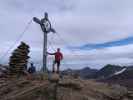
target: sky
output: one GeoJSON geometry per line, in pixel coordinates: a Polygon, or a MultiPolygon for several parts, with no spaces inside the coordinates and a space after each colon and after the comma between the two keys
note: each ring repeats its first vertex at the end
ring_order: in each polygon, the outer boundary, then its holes
{"type": "MultiPolygon", "coordinates": [[[[37,24],[32,21],[28,29],[23,36],[9,52],[6,52],[15,42],[26,27],[27,23],[31,21],[33,17],[43,18],[44,12],[48,12],[50,21],[51,21],[52,27],[56,30],[57,34],[49,33],[48,36],[48,52],[54,52],[57,48],[61,48],[61,50],[64,55],[64,59],[62,62],[62,69],[72,68],[77,69],[85,67],[97,68],[97,69],[101,68],[106,64],[129,65],[133,65],[133,27],[132,29],[133,23],[133,5],[132,7],[133,1],[131,0],[0,0],[0,44],[0,54],[1,58],[0,63],[8,63],[9,57],[14,49],[18,46],[22,40],[31,46],[30,51],[31,49],[30,56],[31,56],[30,61],[35,63],[38,68],[41,68],[42,56],[42,52],[43,34],[40,28],[37,24]]],[[[51,68],[51,64],[54,58],[50,56],[48,58],[49,68],[51,68]]]]}

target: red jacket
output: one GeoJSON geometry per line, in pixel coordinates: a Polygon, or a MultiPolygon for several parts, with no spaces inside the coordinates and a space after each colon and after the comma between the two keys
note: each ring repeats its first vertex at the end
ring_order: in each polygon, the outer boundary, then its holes
{"type": "Polygon", "coordinates": [[[59,61],[63,59],[63,54],[60,52],[56,52],[55,54],[54,52],[55,58],[56,59],[54,60],[59,61]]]}

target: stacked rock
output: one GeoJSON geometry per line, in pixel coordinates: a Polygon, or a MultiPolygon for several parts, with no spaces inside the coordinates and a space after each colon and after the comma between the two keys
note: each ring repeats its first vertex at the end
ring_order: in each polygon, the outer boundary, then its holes
{"type": "Polygon", "coordinates": [[[28,55],[30,51],[29,48],[30,48],[26,43],[22,42],[21,43],[17,48],[17,49],[14,50],[11,57],[10,58],[9,64],[10,68],[9,66],[10,74],[11,75],[23,75],[25,71],[27,68],[28,60],[30,57],[28,55]]]}

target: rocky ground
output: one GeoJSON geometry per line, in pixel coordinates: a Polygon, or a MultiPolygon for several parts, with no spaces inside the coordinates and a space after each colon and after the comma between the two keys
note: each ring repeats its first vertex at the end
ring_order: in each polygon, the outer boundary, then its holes
{"type": "Polygon", "coordinates": [[[0,79],[0,100],[133,100],[133,92],[131,91],[129,91],[124,87],[118,85],[114,85],[96,82],[93,80],[83,80],[79,78],[75,78],[68,76],[63,77],[63,78],[58,81],[58,76],[54,74],[50,81],[46,79],[43,79],[39,77],[35,78],[37,76],[33,76],[32,78],[23,77],[18,79],[14,78],[6,78],[0,79]]]}

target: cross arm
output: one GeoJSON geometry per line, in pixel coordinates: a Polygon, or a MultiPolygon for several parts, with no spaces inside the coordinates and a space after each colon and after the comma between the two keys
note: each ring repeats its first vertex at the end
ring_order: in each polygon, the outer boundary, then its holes
{"type": "Polygon", "coordinates": [[[41,20],[36,17],[33,17],[33,21],[41,25],[42,24],[41,20]]]}

